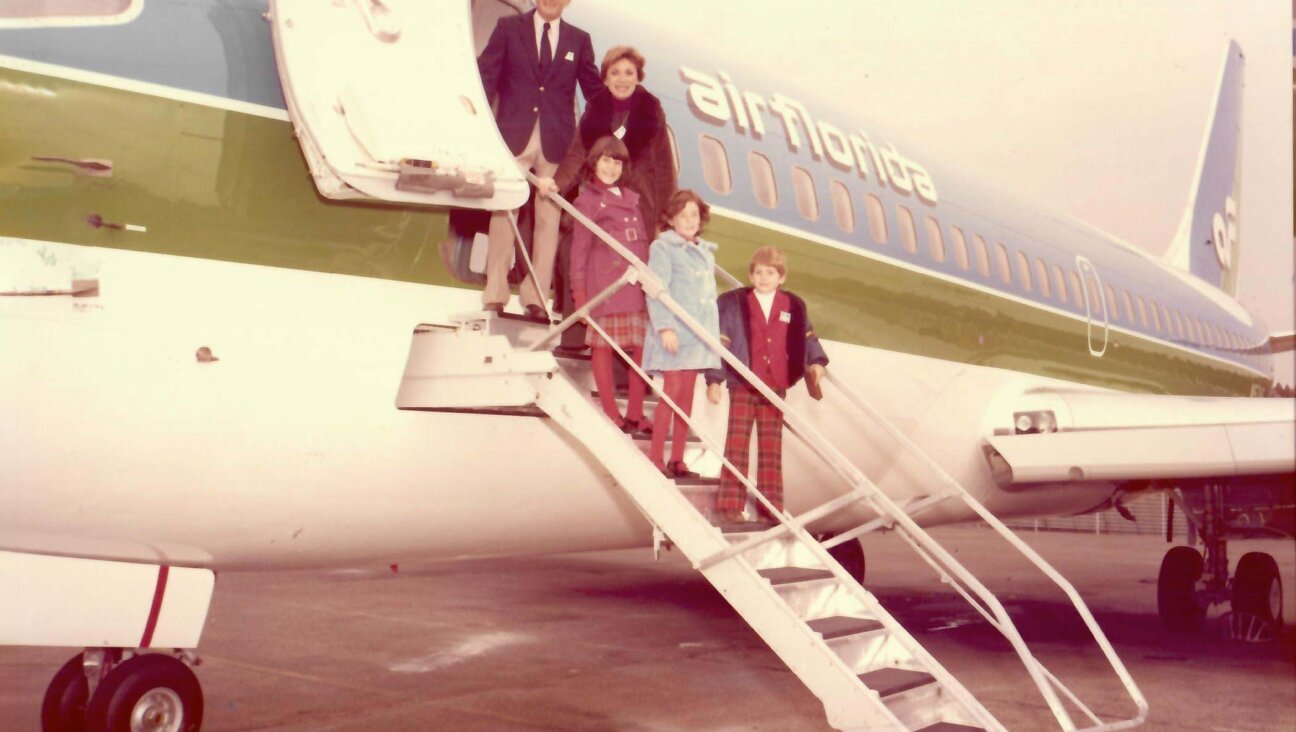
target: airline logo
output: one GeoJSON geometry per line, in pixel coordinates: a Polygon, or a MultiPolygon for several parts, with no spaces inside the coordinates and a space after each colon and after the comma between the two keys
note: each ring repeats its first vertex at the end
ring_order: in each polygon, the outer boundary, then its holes
{"type": "Polygon", "coordinates": [[[1234,245],[1237,234],[1237,206],[1234,198],[1230,195],[1226,198],[1224,213],[1214,213],[1212,224],[1212,238],[1216,257],[1221,269],[1226,272],[1231,271],[1234,245]]]}
{"type": "Polygon", "coordinates": [[[857,173],[861,178],[868,179],[871,172],[878,185],[888,185],[901,194],[915,196],[927,204],[936,205],[938,198],[936,187],[925,167],[901,154],[891,143],[883,147],[874,144],[863,131],[848,132],[826,120],[815,120],[803,104],[778,93],[766,95],[751,91],[739,91],[727,74],[721,71],[715,76],[687,67],[680,67],[681,77],[687,85],[689,106],[694,115],[706,122],[726,126],[731,124],[738,133],[760,139],[767,133],[767,115],[781,123],[790,152],[797,154],[809,154],[814,160],[825,160],[840,171],[857,173]]]}

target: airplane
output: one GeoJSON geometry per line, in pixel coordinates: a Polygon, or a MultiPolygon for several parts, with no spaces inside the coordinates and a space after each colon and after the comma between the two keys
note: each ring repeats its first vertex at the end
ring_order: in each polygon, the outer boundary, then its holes
{"type": "MultiPolygon", "coordinates": [[[[85,647],[54,675],[42,710],[45,729],[125,729],[137,699],[178,711],[190,730],[202,721],[199,682],[174,656],[136,651],[178,648],[192,662],[218,573],[646,546],[654,529],[596,461],[542,418],[396,407],[418,325],[450,323],[479,307],[481,240],[459,211],[515,208],[529,193],[492,123],[473,59],[499,16],[529,8],[518,0],[462,2],[66,0],[0,6],[0,348],[1,573],[17,592],[0,599],[0,644],[85,647]],[[435,160],[447,178],[433,181],[400,160],[435,160]]],[[[1219,603],[1281,628],[1281,581],[1271,556],[1248,553],[1230,574],[1226,539],[1244,530],[1290,533],[1296,412],[1290,399],[1253,399],[1272,383],[1272,354],[1292,348],[1292,334],[1274,334],[1235,300],[1241,240],[1239,133],[1244,56],[1236,43],[1222,49],[1219,79],[1182,225],[1160,260],[1082,222],[1002,193],[944,160],[925,157],[846,100],[816,97],[814,82],[772,87],[759,64],[691,41],[652,19],[686,15],[686,2],[573,4],[570,17],[598,39],[622,38],[627,27],[653,66],[648,86],[665,105],[681,181],[715,205],[708,236],[721,244],[721,265],[739,274],[754,247],[771,242],[786,250],[832,360],[831,374],[861,395],[998,518],[1078,514],[1114,506],[1148,491],[1169,490],[1202,530],[1208,551],[1177,545],[1166,554],[1158,584],[1159,613],[1168,626],[1191,628],[1219,603]]],[[[816,403],[795,392],[788,398],[893,500],[923,495],[889,437],[859,421],[841,399],[816,403]]],[[[788,441],[789,510],[795,514],[836,498],[832,474],[807,447],[788,441]]],[[[967,507],[940,505],[920,515],[923,526],[977,519],[967,507]]],[[[859,507],[815,526],[823,534],[841,533],[874,515],[859,507]]],[[[697,412],[710,427],[724,424],[722,411],[697,412]]],[[[835,554],[863,561],[858,541],[835,554]]]]}

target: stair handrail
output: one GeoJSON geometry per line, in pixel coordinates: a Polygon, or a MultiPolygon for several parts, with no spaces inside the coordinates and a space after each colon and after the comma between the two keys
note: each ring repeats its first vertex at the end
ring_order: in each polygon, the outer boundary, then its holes
{"type": "MultiPolygon", "coordinates": [[[[978,596],[998,621],[1000,631],[1022,660],[1027,672],[1064,730],[1077,730],[1055,691],[1054,684],[1060,684],[1033,655],[1000,602],[981,582],[917,524],[808,421],[795,411],[680,306],[646,264],[556,192],[548,192],[549,198],[629,263],[635,270],[646,296],[656,299],[724,362],[773,405],[779,408],[788,424],[801,434],[805,444],[853,488],[865,485],[872,490],[866,500],[880,513],[886,512],[902,528],[911,542],[921,545],[929,556],[936,558],[978,596]]],[[[1139,710],[1138,715],[1128,720],[1087,728],[1089,732],[1123,729],[1141,724],[1147,713],[1146,701],[1122,664],[1116,669],[1139,710]]],[[[791,517],[773,509],[757,490],[755,494],[780,521],[787,522],[791,517]]],[[[828,554],[815,540],[808,543],[812,552],[828,554]]],[[[805,534],[803,527],[793,520],[792,530],[799,535],[805,534]]],[[[527,177],[534,186],[540,180],[528,171],[527,177]]],[[[836,573],[835,561],[825,564],[836,573]]],[[[1035,553],[1037,563],[1048,564],[1035,553]]],[[[834,377],[829,377],[834,385],[841,383],[834,377]]],[[[549,336],[560,331],[551,327],[549,336]]],[[[968,493],[967,500],[975,501],[968,493]]]]}

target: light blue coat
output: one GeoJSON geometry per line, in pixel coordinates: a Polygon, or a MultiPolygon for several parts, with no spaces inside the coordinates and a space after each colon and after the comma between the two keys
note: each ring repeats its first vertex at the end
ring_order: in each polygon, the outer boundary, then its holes
{"type": "MultiPolygon", "coordinates": [[[[718,341],[718,312],[716,303],[715,256],[716,244],[699,238],[696,244],[687,241],[672,229],[660,234],[650,247],[648,264],[654,275],[659,278],[672,298],[718,341]]],[[[705,345],[690,328],[681,322],[659,301],[649,298],[648,311],[651,323],[643,354],[643,368],[651,372],[678,370],[719,368],[720,357],[705,345]],[[659,334],[663,329],[674,329],[681,345],[677,353],[671,354],[664,349],[659,334]]]]}

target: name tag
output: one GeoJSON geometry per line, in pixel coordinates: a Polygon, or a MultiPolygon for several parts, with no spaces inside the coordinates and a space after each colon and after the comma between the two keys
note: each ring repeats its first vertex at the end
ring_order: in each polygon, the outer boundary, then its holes
{"type": "Polygon", "coordinates": [[[780,322],[786,323],[790,323],[791,319],[791,315],[790,311],[784,311],[779,314],[779,318],[780,322]]]}

